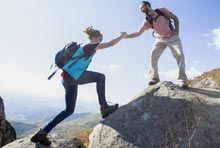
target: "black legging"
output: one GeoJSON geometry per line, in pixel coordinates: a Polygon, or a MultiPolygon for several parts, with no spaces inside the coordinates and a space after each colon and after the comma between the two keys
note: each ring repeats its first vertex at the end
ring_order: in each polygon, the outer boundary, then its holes
{"type": "Polygon", "coordinates": [[[91,83],[95,82],[97,83],[96,88],[100,105],[106,103],[105,92],[105,75],[100,73],[89,71],[85,71],[80,78],[76,81],[71,77],[70,76],[64,77],[63,76],[62,83],[65,89],[65,95],[66,109],[61,112],[50,122],[43,128],[44,131],[49,132],[58,124],[73,113],[74,112],[77,95],[78,85],[83,84],[91,83]]]}

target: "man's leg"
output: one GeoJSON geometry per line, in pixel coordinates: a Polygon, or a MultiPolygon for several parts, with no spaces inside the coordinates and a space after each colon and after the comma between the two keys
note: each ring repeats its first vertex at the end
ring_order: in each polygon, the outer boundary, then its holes
{"type": "Polygon", "coordinates": [[[180,87],[186,87],[187,89],[187,77],[185,71],[185,59],[182,47],[182,45],[181,41],[177,35],[176,35],[172,37],[169,42],[169,45],[168,45],[171,50],[173,55],[176,60],[178,67],[179,70],[178,83],[180,87]]]}
{"type": "Polygon", "coordinates": [[[152,49],[150,61],[149,70],[149,85],[153,85],[160,81],[158,71],[158,62],[159,58],[163,52],[167,45],[166,42],[166,40],[162,39],[157,39],[154,44],[152,49]]]}

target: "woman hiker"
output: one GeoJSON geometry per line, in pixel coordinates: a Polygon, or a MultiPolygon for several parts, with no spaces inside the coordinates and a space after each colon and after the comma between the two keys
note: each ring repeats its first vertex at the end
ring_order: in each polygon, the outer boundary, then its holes
{"type": "MultiPolygon", "coordinates": [[[[78,61],[71,67],[69,69],[68,64],[67,62],[66,66],[64,66],[62,74],[61,72],[62,79],[62,83],[65,89],[65,95],[66,109],[61,112],[51,121],[42,129],[35,134],[31,139],[31,141],[35,143],[39,143],[47,146],[51,145],[51,141],[47,138],[47,134],[57,125],[62,121],[69,116],[74,112],[77,95],[77,91],[78,85],[86,84],[95,82],[98,96],[98,101],[99,101],[102,118],[105,118],[117,110],[119,105],[117,104],[111,106],[107,104],[106,98],[105,95],[105,75],[101,73],[91,71],[87,71],[86,69],[91,61],[92,58],[96,51],[99,50],[107,48],[113,46],[118,43],[121,39],[127,35],[125,32],[121,32],[120,36],[116,38],[111,40],[112,41],[102,43],[103,36],[100,31],[95,29],[91,26],[89,26],[83,31],[88,37],[90,41],[91,42],[87,44],[82,48],[77,50],[78,54],[80,54],[80,52],[86,52],[84,53],[91,55],[88,57],[83,57],[78,61]],[[83,69],[86,71],[82,71],[82,74],[77,77],[79,79],[75,79],[75,74],[76,76],[75,70],[79,71],[83,69]],[[78,69],[78,67],[81,67],[82,69],[78,69]],[[82,63],[86,63],[87,64],[82,64],[82,63]]],[[[77,54],[76,52],[74,55],[77,54]]]]}

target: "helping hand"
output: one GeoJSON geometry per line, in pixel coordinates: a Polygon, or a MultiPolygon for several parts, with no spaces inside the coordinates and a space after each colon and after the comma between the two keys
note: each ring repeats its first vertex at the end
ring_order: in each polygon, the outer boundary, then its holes
{"type": "Polygon", "coordinates": [[[128,35],[127,34],[126,32],[120,32],[122,37],[124,38],[128,35]]]}

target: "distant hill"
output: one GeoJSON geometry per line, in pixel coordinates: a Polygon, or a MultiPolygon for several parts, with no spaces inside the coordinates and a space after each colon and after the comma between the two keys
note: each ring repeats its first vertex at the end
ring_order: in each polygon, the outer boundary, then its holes
{"type": "MultiPolygon", "coordinates": [[[[5,106],[5,113],[8,120],[12,124],[16,131],[18,138],[24,137],[30,134],[34,133],[41,128],[51,120],[60,112],[65,109],[65,101],[62,99],[41,98],[19,94],[3,93],[5,106]]],[[[99,112],[99,106],[98,102],[83,102],[79,100],[76,105],[74,113],[65,120],[58,125],[53,131],[54,132],[59,131],[57,132],[62,133],[65,135],[68,133],[72,135],[76,134],[80,130],[86,131],[90,131],[101,119],[99,112]],[[69,131],[65,130],[68,129],[69,131]]]]}
{"type": "Polygon", "coordinates": [[[220,68],[217,68],[210,71],[206,72],[205,72],[201,75],[190,80],[189,81],[188,83],[189,85],[190,86],[202,88],[220,88],[220,68]]]}
{"type": "MultiPolygon", "coordinates": [[[[5,113],[7,117],[8,120],[12,121],[28,123],[30,120],[31,124],[34,121],[42,123],[44,121],[50,120],[53,117],[65,108],[65,101],[62,99],[41,98],[39,98],[32,96],[14,94],[7,93],[3,94],[4,98],[5,108],[5,113]]],[[[99,112],[99,106],[98,102],[93,102],[91,103],[87,102],[83,102],[79,100],[78,102],[77,100],[76,107],[74,113],[95,113],[99,112]]]]}
{"type": "MultiPolygon", "coordinates": [[[[82,131],[85,131],[92,130],[95,125],[96,125],[102,120],[100,114],[98,113],[96,114],[87,114],[85,115],[80,118],[74,120],[70,120],[68,119],[61,124],[59,125],[55,128],[54,127],[54,132],[60,133],[64,133],[71,134],[78,133],[82,131]]],[[[74,115],[77,116],[77,115],[78,114],[74,115]]]]}
{"type": "Polygon", "coordinates": [[[19,122],[14,122],[12,121],[10,122],[13,127],[15,128],[17,137],[19,138],[20,136],[26,133],[28,133],[33,129],[37,128],[39,126],[31,124],[30,124],[19,122]]]}
{"type": "MultiPolygon", "coordinates": [[[[77,113],[70,116],[53,129],[53,132],[57,133],[61,133],[64,135],[69,134],[74,135],[80,132],[81,131],[89,131],[96,125],[101,121],[101,117],[99,113],[77,113]]],[[[38,130],[47,124],[53,117],[48,118],[48,117],[45,116],[44,120],[37,121],[35,120],[31,120],[27,122],[21,121],[20,122],[14,121],[10,121],[13,127],[15,128],[16,132],[18,138],[24,137],[27,135],[35,133],[38,130]]]]}

